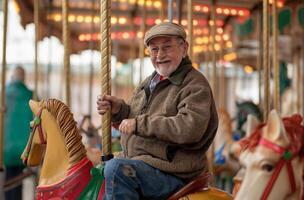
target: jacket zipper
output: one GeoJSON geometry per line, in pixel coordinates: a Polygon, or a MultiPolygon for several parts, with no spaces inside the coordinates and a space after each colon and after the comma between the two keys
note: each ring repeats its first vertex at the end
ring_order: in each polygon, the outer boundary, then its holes
{"type": "MultiPolygon", "coordinates": [[[[140,114],[142,114],[146,113],[146,112],[150,105],[152,100],[154,97],[157,89],[159,89],[160,85],[161,82],[157,83],[157,84],[154,89],[150,94],[149,97],[145,103],[142,109],[141,110],[140,114]]],[[[126,147],[125,151],[127,158],[128,156],[128,140],[129,140],[131,136],[129,136],[126,140],[126,147]]]]}

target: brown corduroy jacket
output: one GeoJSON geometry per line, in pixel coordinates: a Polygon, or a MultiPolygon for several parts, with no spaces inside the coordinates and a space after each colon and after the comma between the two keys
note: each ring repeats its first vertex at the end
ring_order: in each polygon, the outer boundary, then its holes
{"type": "Polygon", "coordinates": [[[112,117],[112,122],[119,122],[127,118],[136,118],[136,130],[135,134],[129,135],[122,134],[121,139],[122,147],[126,158],[141,160],[154,167],[188,181],[207,169],[206,152],[213,140],[218,126],[218,117],[211,89],[205,77],[199,72],[193,68],[190,60],[186,57],[181,63],[179,67],[171,74],[169,78],[162,81],[157,84],[154,90],[150,94],[149,84],[155,73],[146,79],[136,90],[129,104],[123,102],[119,113],[112,117]]]}

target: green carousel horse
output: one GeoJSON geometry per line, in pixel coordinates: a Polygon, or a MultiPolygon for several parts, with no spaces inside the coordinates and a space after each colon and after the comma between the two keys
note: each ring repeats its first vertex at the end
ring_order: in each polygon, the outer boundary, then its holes
{"type": "MultiPolygon", "coordinates": [[[[21,157],[24,163],[28,166],[36,166],[42,163],[38,186],[36,192],[36,200],[57,199],[88,199],[92,200],[97,199],[102,199],[104,189],[103,164],[96,167],[87,159],[85,148],[81,141],[81,136],[69,108],[63,103],[55,99],[38,102],[30,101],[30,107],[35,116],[32,127],[32,132],[30,136],[26,147],[21,157]]],[[[172,195],[169,199],[172,200],[182,199],[187,200],[227,200],[232,199],[230,195],[217,189],[208,187],[208,175],[202,175],[188,184],[178,192],[172,195]]]]}

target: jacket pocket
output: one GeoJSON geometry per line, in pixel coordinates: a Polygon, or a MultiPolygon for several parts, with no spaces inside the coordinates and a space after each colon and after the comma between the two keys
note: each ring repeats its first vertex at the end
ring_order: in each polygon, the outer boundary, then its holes
{"type": "Polygon", "coordinates": [[[145,138],[140,136],[136,136],[136,141],[134,147],[134,156],[144,155],[148,155],[167,161],[171,161],[171,159],[170,159],[172,156],[168,158],[168,144],[164,142],[153,139],[145,138]]]}

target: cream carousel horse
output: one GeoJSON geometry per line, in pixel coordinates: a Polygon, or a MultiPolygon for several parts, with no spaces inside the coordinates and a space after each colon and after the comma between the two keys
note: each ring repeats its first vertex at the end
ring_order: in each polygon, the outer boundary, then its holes
{"type": "Polygon", "coordinates": [[[236,174],[240,167],[238,161],[231,154],[231,148],[235,142],[233,138],[232,123],[231,117],[225,109],[221,108],[218,111],[219,120],[219,124],[218,128],[217,133],[214,140],[215,158],[215,164],[214,168],[215,168],[214,173],[216,177],[216,185],[222,189],[226,191],[231,191],[233,184],[232,179],[236,174]]]}
{"type": "MultiPolygon", "coordinates": [[[[102,166],[98,168],[92,168],[92,163],[86,158],[86,150],[81,142],[81,138],[72,114],[67,106],[61,102],[55,99],[49,99],[51,100],[38,102],[30,101],[30,108],[36,116],[34,120],[33,129],[22,157],[25,164],[29,166],[37,166],[43,161],[39,180],[39,184],[37,188],[36,200],[59,199],[65,199],[69,200],[80,199],[101,199],[104,192],[103,175],[102,166]],[[45,147],[45,155],[42,154],[45,147]],[[90,171],[93,176],[90,176],[90,171]]],[[[233,198],[228,194],[215,188],[208,188],[208,175],[201,175],[196,179],[189,183],[176,193],[171,196],[170,200],[184,199],[195,200],[229,200],[233,198]]]]}
{"type": "Polygon", "coordinates": [[[102,180],[96,182],[96,177],[95,179],[91,177],[90,172],[96,175],[96,169],[95,171],[91,169],[93,165],[86,157],[86,151],[81,141],[81,137],[78,130],[72,114],[67,106],[58,100],[50,99],[51,100],[38,102],[30,101],[30,108],[36,117],[33,121],[32,128],[33,129],[25,149],[21,157],[24,163],[28,166],[37,166],[43,161],[40,173],[39,182],[36,192],[36,199],[42,200],[51,199],[75,199],[79,197],[88,184],[95,181],[97,189],[95,194],[97,200],[99,192],[102,180]]]}
{"type": "MultiPolygon", "coordinates": [[[[240,168],[238,172],[234,177],[233,179],[234,183],[234,187],[232,193],[233,196],[236,196],[236,194],[239,190],[244,177],[245,171],[244,164],[242,164],[248,154],[248,151],[244,150],[243,152],[241,144],[242,140],[234,143],[233,144],[231,148],[231,152],[238,160],[240,162],[238,163],[243,165],[244,166],[240,168]]],[[[259,119],[254,115],[253,114],[249,114],[247,117],[247,120],[245,124],[246,128],[246,134],[244,139],[243,140],[246,140],[246,138],[249,138],[254,131],[258,126],[260,123],[259,119]]]]}
{"type": "Polygon", "coordinates": [[[274,110],[270,112],[267,123],[259,125],[249,137],[241,141],[243,151],[240,156],[240,160],[245,170],[243,180],[239,190],[236,195],[236,200],[298,200],[302,199],[303,181],[304,127],[301,123],[303,118],[299,115],[295,115],[285,118],[282,120],[276,111],[274,110]]]}

